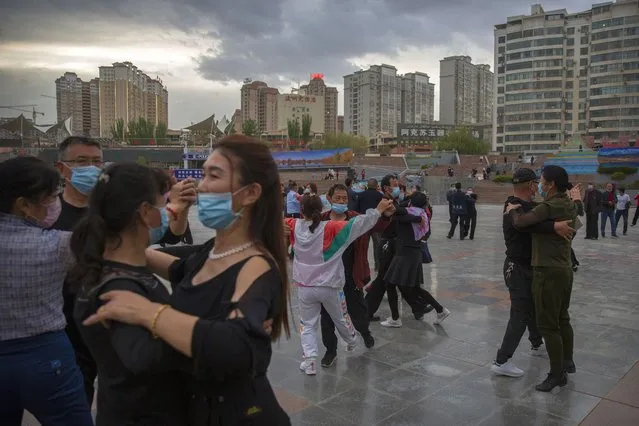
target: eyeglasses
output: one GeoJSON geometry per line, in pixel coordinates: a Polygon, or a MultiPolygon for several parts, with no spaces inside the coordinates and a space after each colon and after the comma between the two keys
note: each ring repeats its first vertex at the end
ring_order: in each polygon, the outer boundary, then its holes
{"type": "Polygon", "coordinates": [[[92,158],[85,158],[81,157],[73,160],[63,160],[64,163],[66,163],[81,167],[86,166],[91,166],[91,165],[95,166],[100,167],[104,166],[104,162],[102,159],[92,158]]]}

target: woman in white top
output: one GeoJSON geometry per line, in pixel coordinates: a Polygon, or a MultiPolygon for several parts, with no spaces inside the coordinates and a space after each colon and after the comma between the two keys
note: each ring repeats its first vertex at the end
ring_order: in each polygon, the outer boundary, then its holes
{"type": "Polygon", "coordinates": [[[317,327],[322,306],[327,311],[341,336],[346,342],[349,351],[356,347],[356,335],[346,308],[346,303],[343,291],[345,276],[342,254],[353,241],[374,227],[383,213],[392,208],[392,200],[382,199],[376,209],[369,209],[365,215],[358,216],[349,221],[321,221],[322,203],[318,196],[308,194],[303,197],[301,211],[304,219],[287,218],[283,220],[290,230],[290,243],[295,254],[293,264],[293,282],[297,285],[300,309],[301,337],[304,359],[299,368],[309,375],[316,375],[317,339],[317,327]]]}

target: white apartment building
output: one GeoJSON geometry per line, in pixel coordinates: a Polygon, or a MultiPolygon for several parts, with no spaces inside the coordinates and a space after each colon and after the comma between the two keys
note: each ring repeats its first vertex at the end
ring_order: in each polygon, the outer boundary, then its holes
{"type": "Polygon", "coordinates": [[[482,64],[473,64],[471,58],[467,56],[451,56],[440,60],[440,95],[439,99],[440,109],[440,123],[450,125],[467,125],[488,124],[492,122],[494,96],[493,91],[493,74],[490,70],[490,65],[482,64]]]}
{"type": "Polygon", "coordinates": [[[493,149],[505,152],[552,152],[573,138],[595,142],[610,140],[636,140],[639,129],[639,3],[635,0],[618,0],[614,2],[594,4],[590,10],[569,14],[565,9],[545,11],[541,5],[533,5],[530,15],[508,17],[506,24],[495,25],[495,61],[497,68],[495,83],[497,88],[493,126],[493,149]]]}
{"type": "Polygon", "coordinates": [[[363,70],[344,76],[344,132],[349,134],[360,135],[370,139],[379,136],[397,136],[398,124],[404,122],[430,122],[433,118],[434,86],[429,81],[428,75],[421,73],[411,73],[404,76],[397,74],[397,70],[394,66],[383,64],[370,66],[369,70],[363,70]]]}
{"type": "Polygon", "coordinates": [[[323,99],[324,105],[324,125],[325,127],[322,133],[327,134],[333,134],[337,133],[338,96],[338,91],[336,87],[326,86],[323,78],[323,74],[312,74],[311,79],[308,84],[304,85],[299,88],[299,94],[319,96],[323,99]]]}
{"type": "Polygon", "coordinates": [[[311,133],[316,134],[324,134],[326,127],[325,99],[323,95],[291,94],[277,94],[278,125],[276,130],[286,133],[288,129],[288,124],[289,120],[299,121],[301,126],[302,120],[305,115],[311,116],[311,133]]]}
{"type": "Polygon", "coordinates": [[[434,84],[430,83],[428,74],[418,72],[408,73],[400,77],[402,85],[402,98],[401,123],[432,123],[434,119],[434,84]]]}

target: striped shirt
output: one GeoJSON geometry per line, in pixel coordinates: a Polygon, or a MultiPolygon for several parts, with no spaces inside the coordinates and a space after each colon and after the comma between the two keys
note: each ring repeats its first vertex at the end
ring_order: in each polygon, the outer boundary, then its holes
{"type": "Polygon", "coordinates": [[[57,230],[45,230],[14,215],[0,213],[0,289],[0,341],[29,337],[48,332],[64,330],[66,323],[63,311],[63,298],[62,289],[64,280],[74,261],[69,245],[71,233],[57,230]]]}

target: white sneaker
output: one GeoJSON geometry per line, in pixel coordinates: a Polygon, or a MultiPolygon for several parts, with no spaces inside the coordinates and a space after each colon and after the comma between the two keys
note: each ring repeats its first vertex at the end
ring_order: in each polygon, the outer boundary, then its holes
{"type": "Polygon", "coordinates": [[[541,344],[541,345],[537,347],[531,346],[530,353],[532,356],[543,357],[547,357],[548,355],[546,347],[544,343],[541,344]]]}
{"type": "Polygon", "coordinates": [[[300,370],[304,372],[305,374],[310,375],[316,375],[316,361],[314,358],[310,358],[305,360],[300,364],[300,370]]]}
{"type": "Polygon", "coordinates": [[[392,319],[390,317],[380,323],[381,326],[385,327],[394,328],[398,328],[402,327],[402,322],[401,318],[396,320],[392,319]]]}
{"type": "Polygon", "coordinates": [[[495,360],[491,366],[491,371],[496,375],[506,376],[511,377],[520,377],[524,375],[524,371],[516,367],[510,360],[502,364],[498,364],[495,360]]]}
{"type": "Polygon", "coordinates": [[[445,309],[440,313],[437,313],[437,317],[433,324],[438,325],[442,323],[451,313],[447,308],[443,308],[445,309]]]}

